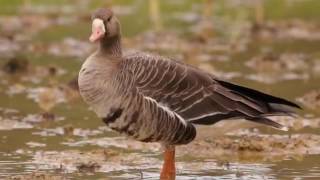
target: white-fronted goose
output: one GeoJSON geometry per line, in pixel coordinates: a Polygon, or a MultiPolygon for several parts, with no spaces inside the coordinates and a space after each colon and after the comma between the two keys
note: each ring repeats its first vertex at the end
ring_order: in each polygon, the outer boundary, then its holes
{"type": "Polygon", "coordinates": [[[226,82],[218,79],[213,75],[188,65],[163,57],[139,52],[128,55],[122,55],[120,24],[110,9],[99,9],[92,15],[92,34],[89,41],[100,43],[99,49],[84,62],[79,74],[79,89],[83,98],[111,129],[143,142],[159,142],[165,147],[164,162],[161,174],[161,179],[175,179],[175,165],[174,161],[175,151],[175,145],[187,144],[196,137],[196,131],[195,124],[210,125],[222,120],[231,119],[243,119],[271,126],[279,129],[286,130],[282,125],[267,118],[267,116],[278,115],[287,115],[291,113],[291,107],[299,108],[299,106],[287,100],[262,93],[258,91],[226,82]]]}

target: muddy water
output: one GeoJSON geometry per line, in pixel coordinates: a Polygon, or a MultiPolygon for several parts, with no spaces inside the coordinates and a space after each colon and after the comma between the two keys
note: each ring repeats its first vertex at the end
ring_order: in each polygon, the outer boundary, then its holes
{"type": "MultiPolygon", "coordinates": [[[[286,133],[263,127],[231,131],[224,137],[212,137],[178,148],[177,161],[178,179],[316,179],[320,177],[319,108],[319,96],[309,92],[320,90],[319,36],[320,28],[316,24],[320,14],[315,9],[320,6],[319,1],[267,1],[266,6],[266,16],[272,23],[256,32],[247,26],[254,18],[254,6],[238,1],[215,1],[213,12],[204,5],[189,0],[180,2],[164,1],[159,4],[160,14],[145,2],[138,1],[120,1],[113,4],[115,10],[120,17],[124,34],[124,45],[129,49],[152,51],[179,59],[198,66],[226,79],[292,100],[304,99],[304,111],[299,111],[299,117],[291,119],[277,119],[282,123],[289,126],[292,130],[286,133]],[[214,23],[213,33],[207,33],[198,29],[206,27],[206,23],[214,23]],[[213,20],[206,21],[206,13],[213,13],[213,20]],[[153,16],[156,22],[149,21],[148,16],[153,16]],[[295,22],[293,18],[299,18],[303,21],[295,22]],[[286,12],[281,11],[286,6],[286,12]]],[[[4,1],[0,8],[1,18],[1,36],[0,107],[0,178],[45,179],[103,179],[107,177],[114,179],[157,179],[161,165],[161,150],[158,144],[143,144],[122,137],[108,129],[104,125],[82,101],[77,92],[70,84],[71,79],[75,78],[83,60],[95,47],[86,41],[90,30],[89,12],[94,8],[107,5],[102,1],[80,1],[75,5],[67,1],[53,1],[47,4],[33,0],[24,2],[4,1]]],[[[226,124],[204,131],[217,131],[218,127],[226,128],[226,124]]]]}

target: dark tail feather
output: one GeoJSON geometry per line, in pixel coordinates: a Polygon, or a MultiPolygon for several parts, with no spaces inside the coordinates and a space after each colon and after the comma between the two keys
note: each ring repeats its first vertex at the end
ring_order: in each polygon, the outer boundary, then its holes
{"type": "Polygon", "coordinates": [[[303,109],[298,105],[285,99],[273,96],[248,88],[230,83],[224,81],[218,80],[217,80],[221,85],[235,92],[251,99],[261,101],[267,103],[270,109],[270,112],[275,112],[275,113],[279,112],[288,113],[294,113],[293,108],[296,108],[303,109]]]}
{"type": "Polygon", "coordinates": [[[270,103],[268,104],[271,109],[271,112],[275,112],[271,114],[270,113],[271,117],[273,114],[279,116],[284,116],[282,115],[296,117],[296,113],[294,107],[289,106],[281,104],[270,103]]]}
{"type": "Polygon", "coordinates": [[[232,119],[245,119],[254,122],[270,126],[278,129],[287,131],[286,127],[266,117],[271,116],[293,116],[295,113],[295,108],[302,108],[298,105],[285,99],[284,99],[263,93],[256,90],[233,84],[224,81],[213,79],[225,88],[217,88],[213,90],[215,95],[220,94],[222,96],[219,100],[216,96],[211,96],[215,101],[219,101],[223,108],[222,112],[200,118],[192,121],[192,123],[197,124],[202,124],[206,125],[213,124],[221,120],[232,119]]]}
{"type": "Polygon", "coordinates": [[[267,116],[294,116],[295,114],[295,108],[302,109],[299,105],[296,104],[285,99],[266,94],[252,89],[222,81],[218,80],[219,83],[233,92],[241,96],[259,104],[262,105],[264,104],[267,108],[268,110],[260,115],[261,116],[251,117],[246,117],[247,120],[262,124],[264,124],[281,130],[288,131],[287,127],[284,126],[267,118],[267,116]]]}

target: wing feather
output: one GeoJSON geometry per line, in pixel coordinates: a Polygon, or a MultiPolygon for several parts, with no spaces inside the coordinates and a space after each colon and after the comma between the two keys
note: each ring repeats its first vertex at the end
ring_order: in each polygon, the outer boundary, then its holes
{"type": "Polygon", "coordinates": [[[269,119],[265,118],[265,116],[276,114],[285,114],[289,112],[285,107],[300,107],[289,101],[262,93],[258,91],[229,83],[217,79],[212,75],[199,70],[199,69],[159,56],[153,56],[142,53],[136,53],[135,55],[126,57],[126,63],[131,63],[131,66],[136,66],[134,73],[137,76],[135,84],[139,92],[154,99],[159,103],[163,104],[171,110],[180,115],[182,118],[195,124],[212,124],[224,119],[237,118],[242,118],[278,128],[283,128],[279,124],[269,119]]]}

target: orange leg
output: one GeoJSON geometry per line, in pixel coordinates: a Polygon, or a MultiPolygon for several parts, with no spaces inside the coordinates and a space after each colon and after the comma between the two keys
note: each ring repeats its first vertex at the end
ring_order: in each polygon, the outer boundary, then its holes
{"type": "Polygon", "coordinates": [[[176,171],[175,166],[175,148],[173,147],[166,147],[164,153],[164,161],[162,169],[160,176],[160,179],[163,180],[175,180],[176,171]]]}

